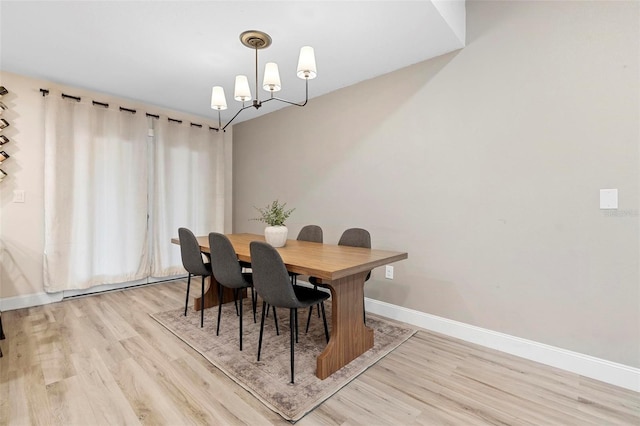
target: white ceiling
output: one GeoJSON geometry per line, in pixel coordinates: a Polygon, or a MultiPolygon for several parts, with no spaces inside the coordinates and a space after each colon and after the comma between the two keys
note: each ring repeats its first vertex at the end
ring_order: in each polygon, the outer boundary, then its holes
{"type": "MultiPolygon", "coordinates": [[[[229,107],[222,115],[223,124],[232,117],[242,104],[233,99],[233,85],[236,74],[247,74],[254,94],[254,52],[240,44],[239,35],[246,30],[255,29],[267,32],[273,39],[272,46],[259,52],[260,76],[267,61],[278,62],[283,88],[278,97],[298,102],[304,100],[304,82],[295,76],[299,48],[305,45],[314,46],[319,76],[309,82],[310,98],[315,97],[463,47],[465,36],[465,0],[359,1],[108,1],[12,1],[0,0],[0,69],[66,85],[89,89],[205,117],[217,118],[217,113],[210,108],[211,87],[218,84],[224,87],[229,107]]],[[[288,106],[278,102],[269,102],[259,110],[244,111],[235,123],[288,106]]],[[[268,93],[260,89],[260,99],[267,97],[268,93]]]]}

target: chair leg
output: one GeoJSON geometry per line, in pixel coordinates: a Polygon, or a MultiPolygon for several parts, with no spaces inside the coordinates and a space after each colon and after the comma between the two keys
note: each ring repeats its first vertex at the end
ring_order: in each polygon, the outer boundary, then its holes
{"type": "Polygon", "coordinates": [[[237,317],[239,315],[238,302],[238,295],[236,290],[234,290],[234,303],[237,317]]]}
{"type": "Polygon", "coordinates": [[[259,337],[259,344],[257,357],[257,361],[260,361],[261,349],[263,334],[265,316],[265,312],[267,309],[266,302],[263,301],[260,330],[259,337]]]}
{"type": "Polygon", "coordinates": [[[256,320],[256,318],[257,298],[253,287],[251,287],[252,306],[253,310],[253,315],[254,323],[258,322],[256,320]]]}
{"type": "MultiPolygon", "coordinates": [[[[308,331],[309,326],[311,318],[311,317],[313,310],[313,306],[311,306],[309,312],[307,320],[306,330],[305,333],[309,332],[308,331]]],[[[320,318],[320,310],[317,310],[318,317],[320,318]]]]}
{"type": "Polygon", "coordinates": [[[275,323],[276,329],[276,334],[279,335],[279,330],[277,317],[276,310],[275,306],[272,306],[273,311],[273,315],[275,323]]]}
{"type": "Polygon", "coordinates": [[[306,327],[305,332],[305,334],[309,332],[308,331],[310,323],[311,317],[313,311],[313,307],[312,305],[309,309],[309,310],[306,327]]]}
{"type": "Polygon", "coordinates": [[[326,317],[325,313],[324,302],[321,302],[320,305],[322,313],[323,322],[324,326],[325,335],[327,343],[329,342],[329,335],[326,317]]]}
{"type": "Polygon", "coordinates": [[[295,323],[295,342],[298,343],[298,320],[297,309],[294,309],[295,323]]]}
{"type": "Polygon", "coordinates": [[[189,299],[189,293],[190,287],[191,275],[189,272],[188,277],[187,287],[186,296],[185,307],[184,316],[187,316],[187,312],[189,299]]]}
{"type": "MultiPolygon", "coordinates": [[[[239,307],[239,350],[242,351],[242,344],[243,324],[243,305],[242,300],[240,300],[239,307]]],[[[240,289],[235,289],[237,295],[240,291],[240,289]]]]}
{"type": "Polygon", "coordinates": [[[205,277],[203,274],[202,278],[201,297],[201,328],[203,328],[204,314],[204,305],[205,285],[205,277]]]}
{"type": "Polygon", "coordinates": [[[291,375],[291,381],[290,383],[294,384],[294,323],[295,319],[294,318],[296,309],[290,309],[290,353],[291,375]]]}
{"type": "MultiPolygon", "coordinates": [[[[318,318],[320,318],[320,312],[318,309],[317,314],[318,318]]],[[[314,285],[314,290],[317,290],[317,285],[314,285]]]]}
{"type": "Polygon", "coordinates": [[[219,290],[218,311],[218,317],[216,331],[216,336],[219,336],[219,332],[221,317],[222,304],[223,294],[223,287],[219,282],[218,285],[219,290]]]}

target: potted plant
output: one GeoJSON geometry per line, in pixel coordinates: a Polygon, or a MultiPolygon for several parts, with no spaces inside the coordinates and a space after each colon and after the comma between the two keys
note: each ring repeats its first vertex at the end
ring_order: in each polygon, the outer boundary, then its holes
{"type": "Polygon", "coordinates": [[[280,204],[278,200],[275,201],[263,208],[253,207],[260,213],[260,217],[252,219],[266,223],[268,225],[265,229],[265,240],[271,245],[275,247],[283,247],[286,243],[288,230],[284,223],[295,209],[285,209],[286,203],[280,204]]]}

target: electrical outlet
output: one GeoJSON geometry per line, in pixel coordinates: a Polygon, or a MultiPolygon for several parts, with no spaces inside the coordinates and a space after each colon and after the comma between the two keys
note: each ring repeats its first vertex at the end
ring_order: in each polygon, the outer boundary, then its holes
{"type": "Polygon", "coordinates": [[[388,279],[393,279],[394,277],[394,267],[389,265],[387,265],[385,269],[385,278],[388,279]]]}

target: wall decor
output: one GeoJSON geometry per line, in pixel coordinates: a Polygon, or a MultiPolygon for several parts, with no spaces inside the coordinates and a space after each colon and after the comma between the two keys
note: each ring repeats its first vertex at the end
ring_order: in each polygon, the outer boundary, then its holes
{"type": "MultiPolygon", "coordinates": [[[[7,128],[11,124],[5,119],[0,117],[0,130],[7,128]]],[[[11,156],[3,150],[0,153],[0,165],[11,156]]],[[[10,142],[9,138],[4,135],[0,135],[0,146],[10,142]]],[[[0,86],[0,98],[10,92],[3,86],[0,86]]],[[[0,169],[0,182],[8,175],[4,170],[0,169]]],[[[0,115],[5,110],[9,108],[2,102],[0,102],[0,115]]],[[[0,333],[1,335],[1,328],[0,333]]],[[[1,351],[0,354],[1,357],[1,351]]]]}

